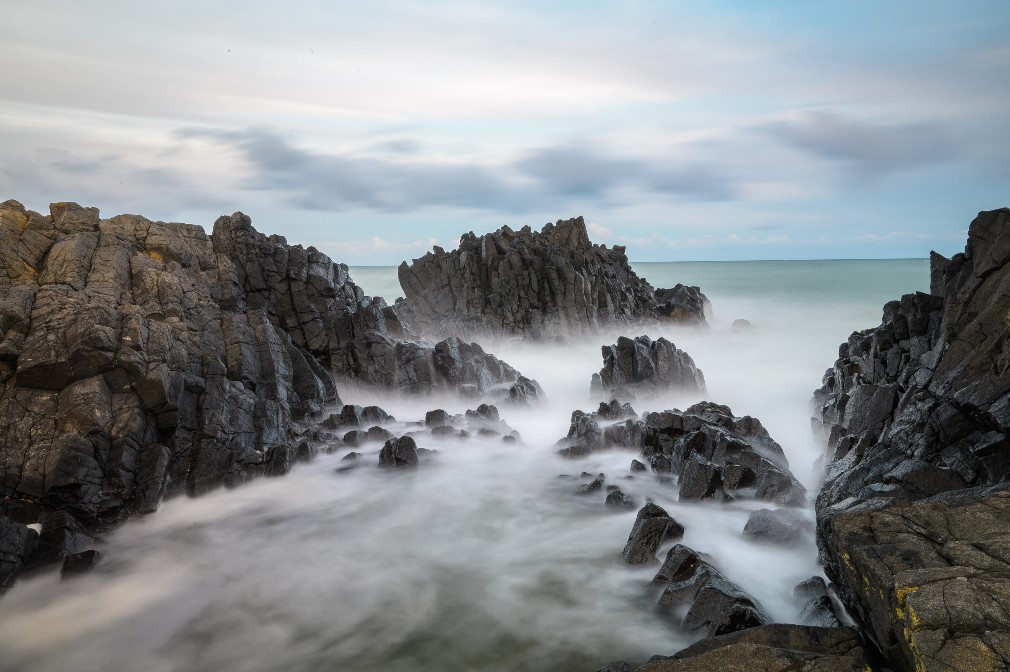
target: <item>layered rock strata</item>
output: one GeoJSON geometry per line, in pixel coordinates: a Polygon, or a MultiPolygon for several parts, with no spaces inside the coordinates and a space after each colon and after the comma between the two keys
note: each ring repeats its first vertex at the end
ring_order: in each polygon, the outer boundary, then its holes
{"type": "Polygon", "coordinates": [[[825,482],[817,502],[818,540],[827,574],[838,586],[840,597],[889,661],[899,669],[1000,669],[1010,663],[1010,624],[1005,620],[1010,564],[1006,511],[1007,491],[1010,487],[1010,374],[1010,209],[982,212],[970,225],[966,251],[949,259],[932,254],[930,294],[911,294],[885,305],[881,326],[855,333],[840,347],[839,358],[815,394],[816,420],[827,440],[828,456],[825,482]]]}
{"type": "Polygon", "coordinates": [[[448,252],[437,246],[423,257],[400,265],[398,275],[405,297],[395,304],[399,317],[430,337],[502,338],[519,337],[536,340],[595,332],[607,327],[665,320],[704,324],[704,297],[697,288],[679,287],[666,291],[658,302],[655,289],[631,269],[623,246],[608,247],[591,243],[583,217],[547,224],[539,233],[526,226],[517,232],[508,227],[479,237],[470,232],[461,237],[458,249],[448,252]]]}

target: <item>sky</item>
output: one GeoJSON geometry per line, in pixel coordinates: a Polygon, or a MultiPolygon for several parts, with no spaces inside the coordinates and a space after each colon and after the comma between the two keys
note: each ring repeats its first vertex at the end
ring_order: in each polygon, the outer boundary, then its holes
{"type": "Polygon", "coordinates": [[[56,200],[99,207],[104,217],[126,213],[211,227],[217,216],[242,210],[259,230],[317,248],[350,265],[387,265],[420,256],[437,244],[452,250],[461,235],[585,216],[593,242],[625,245],[632,261],[926,257],[931,249],[949,255],[963,249],[968,224],[977,212],[1010,204],[1010,0],[781,2],[482,2],[190,0],[0,0],[6,29],[0,44],[0,199],[13,198],[42,213],[56,200]]]}

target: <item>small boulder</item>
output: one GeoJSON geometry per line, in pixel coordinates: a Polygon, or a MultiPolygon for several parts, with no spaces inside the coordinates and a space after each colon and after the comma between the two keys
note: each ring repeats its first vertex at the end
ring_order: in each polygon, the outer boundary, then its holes
{"type": "Polygon", "coordinates": [[[666,541],[682,538],[685,528],[673,518],[661,507],[650,502],[639,510],[636,520],[625,547],[622,552],[622,557],[627,564],[645,564],[657,561],[655,555],[661,544],[666,541]]]}
{"type": "Polygon", "coordinates": [[[379,467],[416,467],[418,464],[418,452],[415,440],[407,435],[398,439],[391,439],[386,442],[380,451],[379,458],[379,467]]]}

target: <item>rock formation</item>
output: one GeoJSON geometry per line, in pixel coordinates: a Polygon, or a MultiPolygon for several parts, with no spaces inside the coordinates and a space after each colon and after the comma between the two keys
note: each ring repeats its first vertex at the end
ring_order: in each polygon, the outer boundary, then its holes
{"type": "Polygon", "coordinates": [[[656,473],[678,476],[681,499],[714,499],[720,501],[736,498],[751,498],[787,506],[799,505],[805,502],[805,489],[791,473],[780,445],[773,440],[758,420],[749,416],[735,417],[729,408],[710,402],[701,402],[690,407],[686,411],[670,410],[628,417],[620,409],[633,413],[629,406],[612,401],[593,413],[573,411],[569,434],[558,442],[559,454],[575,459],[608,448],[637,448],[656,473]]]}
{"type": "Polygon", "coordinates": [[[704,376],[687,353],[676,348],[673,343],[662,337],[654,341],[643,335],[634,339],[619,337],[616,344],[602,347],[603,367],[593,378],[590,391],[596,398],[613,399],[630,399],[668,391],[692,395],[704,394],[705,390],[704,376]]]}
{"type": "Polygon", "coordinates": [[[817,501],[818,541],[827,573],[847,607],[892,665],[901,670],[1002,669],[1010,659],[1010,528],[1007,523],[1010,456],[1007,434],[1010,416],[1010,209],[980,213],[970,226],[966,250],[948,260],[934,253],[931,260],[931,292],[907,295],[884,306],[882,325],[854,334],[840,348],[839,357],[815,395],[815,408],[829,448],[826,480],[817,501]]]}
{"type": "Polygon", "coordinates": [[[526,226],[517,232],[508,227],[479,237],[470,232],[461,237],[458,249],[448,253],[439,247],[409,264],[401,263],[398,274],[405,298],[395,303],[398,316],[425,335],[437,338],[458,335],[467,338],[521,337],[536,340],[598,331],[602,328],[663,320],[704,324],[704,297],[697,288],[679,287],[665,291],[657,302],[657,291],[630,268],[623,245],[609,248],[591,243],[582,217],[546,225],[539,233],[526,226]]]}
{"type": "MultiPolygon", "coordinates": [[[[297,437],[321,417],[324,406],[340,402],[333,377],[395,391],[421,394],[444,389],[470,397],[497,396],[527,403],[539,397],[539,386],[473,344],[450,340],[434,345],[409,341],[394,311],[381,300],[368,297],[350,280],[346,265],[335,263],[312,247],[289,246],[282,237],[260,235],[242,213],[218,219],[211,236],[198,226],[157,222],[128,214],[101,220],[97,209],[66,203],[52,204],[49,217],[27,210],[14,200],[0,204],[0,479],[4,512],[19,523],[43,522],[42,542],[62,527],[49,514],[56,510],[88,529],[102,528],[131,514],[153,511],[167,492],[199,493],[217,485],[235,485],[257,474],[283,474],[300,454],[297,437]]],[[[15,567],[17,554],[32,541],[22,529],[5,526],[1,565],[15,567]]],[[[50,560],[88,549],[65,544],[50,560]]]]}

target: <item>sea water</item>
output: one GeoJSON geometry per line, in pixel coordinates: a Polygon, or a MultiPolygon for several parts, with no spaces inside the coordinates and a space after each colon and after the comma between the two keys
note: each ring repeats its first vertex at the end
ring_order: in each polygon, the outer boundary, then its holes
{"type": "MultiPolygon", "coordinates": [[[[616,333],[559,344],[504,343],[486,348],[542,384],[548,399],[539,409],[500,408],[502,417],[523,436],[516,445],[481,436],[462,442],[418,438],[419,445],[439,451],[410,472],[378,469],[378,443],[357,448],[358,461],[343,460],[350,448],[299,465],[283,478],[258,480],[233,490],[166,501],[157,514],[125,524],[105,538],[102,561],[92,573],[63,583],[54,572],[20,581],[0,602],[0,670],[262,671],[369,670],[564,670],[592,672],[615,658],[640,663],[653,654],[671,654],[692,640],[653,608],[660,588],[650,583],[658,565],[631,568],[619,558],[637,509],[613,511],[596,496],[577,496],[580,472],[601,473],[641,504],[652,498],[686,527],[683,543],[709,554],[726,575],[754,595],[777,621],[794,622],[802,605],[790,596],[793,585],[819,572],[812,537],[796,549],[752,544],[741,533],[750,512],[768,504],[742,501],[727,504],[677,503],[676,488],[628,470],[635,451],[614,450],[573,461],[556,456],[555,442],[566,434],[573,409],[591,410],[589,379],[602,365],[600,346],[615,341],[616,333]]],[[[760,419],[783,448],[795,474],[814,494],[820,449],[810,432],[810,396],[851,331],[878,325],[883,303],[909,291],[928,290],[928,261],[920,260],[662,263],[632,264],[653,286],[700,285],[713,304],[708,328],[655,328],[643,333],[666,337],[691,355],[706,377],[708,393],[693,398],[672,396],[637,401],[637,412],[681,408],[704,397],[760,419]],[[736,319],[748,319],[750,328],[733,328],[736,319]]],[[[474,405],[451,399],[399,399],[342,386],[345,403],[378,403],[398,418],[393,430],[406,431],[438,406],[456,414],[474,405]]],[[[392,301],[400,294],[394,267],[350,269],[365,292],[392,301]]]]}

